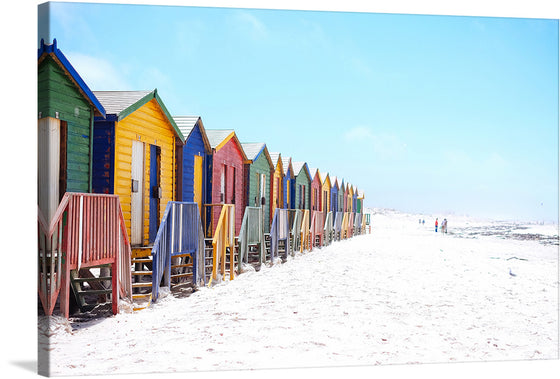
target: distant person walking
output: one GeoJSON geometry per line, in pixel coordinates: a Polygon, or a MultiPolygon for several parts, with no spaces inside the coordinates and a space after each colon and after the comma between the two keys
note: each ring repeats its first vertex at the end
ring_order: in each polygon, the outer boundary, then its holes
{"type": "Polygon", "coordinates": [[[442,223],[442,227],[441,225],[442,231],[443,233],[447,234],[447,220],[445,217],[442,223]]]}
{"type": "Polygon", "coordinates": [[[435,231],[437,234],[438,228],[438,218],[436,218],[435,225],[435,231]]]}

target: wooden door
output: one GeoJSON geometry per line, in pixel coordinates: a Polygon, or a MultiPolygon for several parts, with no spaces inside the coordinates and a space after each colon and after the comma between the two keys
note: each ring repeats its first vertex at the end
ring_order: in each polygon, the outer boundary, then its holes
{"type": "Polygon", "coordinates": [[[160,174],[161,148],[155,145],[150,145],[150,175],[149,179],[150,183],[149,206],[149,243],[153,243],[156,237],[159,225],[159,216],[161,191],[160,182],[160,174]]]}
{"type": "Polygon", "coordinates": [[[193,201],[198,204],[199,210],[200,211],[202,210],[203,198],[202,193],[203,195],[203,190],[202,186],[203,182],[203,156],[194,156],[194,172],[193,195],[193,201]]]}
{"type": "Polygon", "coordinates": [[[132,141],[132,152],[131,175],[131,245],[140,246],[143,242],[143,207],[144,209],[143,195],[144,179],[143,181],[144,167],[144,142],[132,141]]]}

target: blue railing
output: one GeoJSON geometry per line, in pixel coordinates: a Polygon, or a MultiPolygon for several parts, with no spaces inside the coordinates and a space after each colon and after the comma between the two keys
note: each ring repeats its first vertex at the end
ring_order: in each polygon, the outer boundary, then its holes
{"type": "Polygon", "coordinates": [[[189,254],[191,258],[192,266],[192,278],[193,284],[198,284],[200,274],[198,268],[198,261],[204,258],[204,249],[200,250],[202,245],[199,240],[204,237],[200,233],[201,222],[200,215],[197,203],[185,202],[174,202],[170,201],[167,205],[152,249],[152,301],[155,302],[158,297],[160,284],[164,278],[165,285],[170,287],[171,281],[171,261],[174,256],[189,254]]]}
{"type": "Polygon", "coordinates": [[[271,239],[271,248],[270,252],[271,262],[274,263],[274,258],[278,256],[278,249],[279,241],[285,241],[285,259],[290,252],[289,237],[290,233],[289,226],[289,218],[288,209],[284,209],[276,208],[275,211],[273,221],[271,227],[271,231],[270,235],[271,239]]]}

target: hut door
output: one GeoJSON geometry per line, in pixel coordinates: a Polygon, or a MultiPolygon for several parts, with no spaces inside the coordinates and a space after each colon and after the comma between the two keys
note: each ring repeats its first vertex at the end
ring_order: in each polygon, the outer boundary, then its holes
{"type": "Polygon", "coordinates": [[[202,199],[203,167],[203,156],[194,156],[194,180],[193,197],[193,201],[198,204],[199,210],[202,211],[202,199]]]}
{"type": "Polygon", "coordinates": [[[160,178],[160,164],[161,148],[155,145],[150,145],[150,186],[149,209],[149,243],[154,243],[159,225],[159,208],[161,195],[160,178]]]}
{"type": "Polygon", "coordinates": [[[38,157],[38,200],[39,206],[48,224],[54,215],[59,203],[59,184],[60,162],[60,120],[50,117],[46,117],[38,120],[38,157]]]}
{"type": "Polygon", "coordinates": [[[230,166],[226,166],[227,170],[226,179],[226,201],[224,201],[228,204],[234,204],[235,202],[235,193],[236,189],[235,182],[235,167],[230,166]]]}
{"type": "Polygon", "coordinates": [[[133,140],[132,145],[131,182],[131,245],[142,245],[143,239],[142,233],[143,229],[143,184],[144,162],[144,144],[145,143],[133,140]]]}

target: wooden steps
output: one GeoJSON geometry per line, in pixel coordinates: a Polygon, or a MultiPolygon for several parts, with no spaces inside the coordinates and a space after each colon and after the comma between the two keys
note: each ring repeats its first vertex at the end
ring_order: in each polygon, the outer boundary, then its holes
{"type": "Polygon", "coordinates": [[[92,267],[84,268],[77,270],[72,270],[70,273],[70,285],[80,312],[86,312],[92,309],[99,304],[103,304],[111,301],[112,287],[111,289],[112,276],[102,275],[101,269],[109,269],[108,272],[110,275],[110,264],[105,264],[92,267]],[[92,273],[91,269],[99,269],[100,275],[97,276],[92,273]]]}

